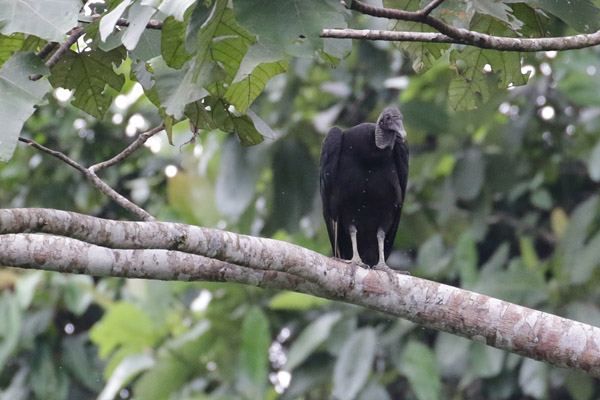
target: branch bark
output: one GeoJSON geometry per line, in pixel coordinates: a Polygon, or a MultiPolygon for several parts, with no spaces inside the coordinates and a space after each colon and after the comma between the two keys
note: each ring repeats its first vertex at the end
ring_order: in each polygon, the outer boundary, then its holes
{"type": "Polygon", "coordinates": [[[324,38],[335,38],[398,41],[448,43],[464,44],[486,49],[491,49],[503,51],[533,52],[554,50],[558,51],[578,49],[600,45],[600,31],[590,34],[584,34],[571,36],[550,38],[516,38],[495,36],[452,26],[435,17],[430,14],[432,10],[440,5],[441,1],[435,0],[421,10],[412,12],[394,9],[375,7],[364,3],[358,0],[353,0],[350,8],[363,14],[384,18],[423,23],[435,29],[440,33],[427,33],[396,31],[337,29],[324,29],[320,36],[324,38]]]}
{"type": "Polygon", "coordinates": [[[573,321],[465,290],[411,276],[397,274],[392,284],[386,273],[359,268],[354,277],[348,272],[348,265],[295,245],[275,240],[253,237],[217,230],[175,223],[111,221],[63,211],[43,209],[0,209],[0,264],[73,273],[154,279],[227,281],[277,289],[291,290],[355,304],[409,320],[427,327],[455,334],[528,357],[555,365],[575,369],[600,378],[600,328],[573,321]],[[50,234],[35,236],[35,232],[50,234]]]}

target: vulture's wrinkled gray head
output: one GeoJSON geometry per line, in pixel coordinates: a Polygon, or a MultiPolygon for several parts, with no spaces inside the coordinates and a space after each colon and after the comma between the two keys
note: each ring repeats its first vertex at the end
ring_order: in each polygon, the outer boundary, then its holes
{"type": "Polygon", "coordinates": [[[393,148],[396,136],[400,136],[404,141],[406,137],[406,132],[403,126],[403,118],[401,112],[395,107],[388,107],[383,110],[376,123],[375,138],[376,146],[380,149],[393,148]]]}

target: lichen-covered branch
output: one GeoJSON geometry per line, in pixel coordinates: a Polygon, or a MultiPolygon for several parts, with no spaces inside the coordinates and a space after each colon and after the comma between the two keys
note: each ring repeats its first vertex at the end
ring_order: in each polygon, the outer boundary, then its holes
{"type": "Polygon", "coordinates": [[[0,209],[0,264],[21,267],[90,274],[153,279],[208,280],[234,282],[272,288],[292,290],[355,304],[407,319],[424,326],[455,334],[528,357],[585,372],[600,378],[600,328],[595,327],[465,290],[407,275],[396,275],[396,281],[392,283],[384,272],[359,268],[353,277],[348,265],[295,245],[275,240],[247,236],[218,230],[173,223],[110,221],[63,211],[43,209],[0,209]],[[50,235],[34,235],[35,231],[50,235]]]}
{"type": "Polygon", "coordinates": [[[494,36],[462,28],[457,28],[446,23],[430,14],[433,9],[440,5],[441,1],[434,0],[426,7],[418,11],[409,11],[377,7],[366,4],[358,0],[353,0],[350,7],[353,10],[368,15],[384,18],[423,23],[437,30],[440,34],[397,31],[367,30],[339,29],[324,29],[320,36],[326,38],[345,38],[375,40],[448,43],[464,44],[482,48],[503,51],[531,52],[555,50],[557,51],[578,49],[600,45],[600,31],[590,34],[583,34],[570,36],[549,38],[517,38],[494,36]]]}

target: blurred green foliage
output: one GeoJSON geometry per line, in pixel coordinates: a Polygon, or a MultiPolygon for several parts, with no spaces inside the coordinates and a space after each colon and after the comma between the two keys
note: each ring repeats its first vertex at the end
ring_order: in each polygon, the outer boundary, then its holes
{"type": "MultiPolygon", "coordinates": [[[[459,47],[400,46],[417,58],[408,59],[392,43],[344,42],[314,39],[321,27],[376,27],[377,21],[348,14],[334,2],[314,1],[315,11],[306,6],[310,37],[291,44],[288,36],[299,28],[299,20],[281,20],[271,29],[269,23],[281,9],[300,2],[260,2],[262,15],[253,2],[233,0],[244,13],[241,17],[217,1],[224,23],[218,26],[204,25],[211,9],[200,5],[184,14],[172,0],[160,3],[168,35],[146,30],[120,68],[113,89],[91,84],[71,105],[60,90],[54,90],[23,127],[23,134],[88,166],[114,156],[131,142],[131,136],[167,120],[173,123],[171,147],[166,136],[154,136],[145,148],[100,174],[107,183],[160,219],[278,238],[330,255],[330,246],[321,216],[317,177],[320,146],[325,133],[334,124],[346,127],[374,119],[385,105],[397,104],[404,114],[411,152],[408,196],[390,265],[424,278],[447,283],[598,326],[600,322],[600,222],[597,190],[600,177],[600,52],[596,49],[519,56],[459,47]],[[208,44],[189,39],[230,32],[236,26],[238,35],[208,44]],[[109,107],[81,112],[108,99],[115,99],[109,107]],[[205,79],[206,87],[190,85],[195,75],[205,79]],[[205,64],[198,54],[221,54],[205,64]],[[200,130],[197,136],[191,132],[183,114],[200,130]],[[483,54],[489,62],[471,61],[483,54]],[[466,82],[478,89],[464,92],[466,82]]],[[[74,276],[1,268],[0,277],[0,400],[118,398],[189,400],[202,399],[324,399],[333,394],[336,399],[572,399],[585,400],[599,397],[600,387],[590,376],[555,368],[451,335],[419,328],[414,324],[357,307],[301,295],[226,284],[162,282],[74,276]]],[[[117,220],[133,217],[95,190],[67,165],[25,146],[18,146],[10,163],[0,165],[0,207],[55,207],[117,220]]],[[[463,26],[481,26],[484,17],[496,33],[559,36],[589,29],[583,22],[599,8],[582,0],[568,10],[554,1],[496,2],[447,0],[442,18],[463,26]]],[[[136,42],[127,29],[114,33],[97,22],[87,26],[88,37],[107,35],[102,51],[125,55],[124,47],[136,42]]],[[[33,34],[50,40],[55,31],[0,36],[1,64],[29,40],[29,48],[38,49],[44,41],[32,43],[33,34]]],[[[125,2],[111,1],[96,11],[123,12],[125,2]]],[[[136,2],[128,17],[143,20],[147,5],[136,2]]],[[[83,68],[94,58],[72,53],[69,60],[83,68]]],[[[420,2],[389,0],[389,5],[419,8],[420,2]]]]}

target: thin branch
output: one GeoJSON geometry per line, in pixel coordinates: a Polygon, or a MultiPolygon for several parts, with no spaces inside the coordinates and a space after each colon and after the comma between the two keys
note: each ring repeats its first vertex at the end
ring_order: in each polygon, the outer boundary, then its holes
{"type": "Polygon", "coordinates": [[[19,141],[23,142],[36,149],[49,154],[81,172],[89,182],[107,196],[113,200],[119,205],[145,221],[152,221],[156,219],[144,210],[118,193],[96,175],[94,171],[87,169],[63,153],[48,148],[30,139],[19,137],[19,141]]]}
{"type": "Polygon", "coordinates": [[[350,38],[374,40],[419,41],[420,37],[427,42],[464,44],[486,49],[492,49],[502,51],[508,51],[531,52],[557,50],[558,51],[576,49],[595,46],[600,44],[600,31],[595,33],[553,38],[515,38],[494,36],[451,26],[428,13],[429,7],[437,7],[441,1],[435,0],[422,10],[413,12],[394,9],[375,7],[364,3],[358,0],[353,0],[350,8],[361,13],[377,17],[406,21],[419,22],[430,26],[439,31],[442,35],[421,34],[421,36],[416,32],[370,31],[363,31],[347,29],[324,29],[320,37],[337,38],[350,38]]]}
{"type": "Polygon", "coordinates": [[[85,175],[87,173],[87,169],[61,152],[50,149],[42,145],[31,139],[25,138],[20,136],[18,140],[36,149],[49,154],[81,172],[85,175]]]}
{"type": "MultiPolygon", "coordinates": [[[[45,64],[48,68],[52,68],[69,48],[84,34],[83,28],[74,29],[69,37],[59,48],[45,64]]],[[[42,75],[40,73],[35,75],[30,75],[29,78],[30,80],[35,81],[41,79],[42,75]]]]}
{"type": "Polygon", "coordinates": [[[57,42],[49,42],[35,55],[38,57],[43,60],[44,59],[54,50],[58,44],[57,42]]]}
{"type": "Polygon", "coordinates": [[[165,124],[162,124],[150,130],[139,135],[137,139],[132,143],[124,150],[120,153],[114,157],[106,161],[93,165],[88,168],[91,171],[95,173],[100,170],[111,166],[121,161],[130,155],[138,149],[151,137],[165,129],[165,124]]]}
{"type": "Polygon", "coordinates": [[[426,32],[391,31],[381,30],[366,30],[344,29],[323,29],[319,37],[326,38],[353,39],[370,40],[396,41],[415,42],[444,43],[455,43],[466,44],[465,42],[461,42],[440,33],[426,32]]]}
{"type": "Polygon", "coordinates": [[[600,328],[552,315],[458,288],[406,275],[396,275],[393,282],[381,271],[358,268],[354,275],[350,273],[348,265],[301,247],[279,241],[175,223],[112,221],[63,211],[43,209],[2,209],[0,213],[0,264],[31,268],[107,276],[140,277],[149,279],[198,280],[220,280],[281,289],[288,289],[358,305],[406,319],[427,327],[451,333],[554,365],[582,371],[600,378],[600,328]],[[31,232],[42,232],[48,235],[36,235],[31,232]],[[106,244],[115,244],[119,250],[106,244]]]}
{"type": "Polygon", "coordinates": [[[441,3],[445,0],[434,0],[421,10],[419,12],[423,14],[423,15],[427,15],[431,13],[434,9],[441,5],[441,3]]]}
{"type": "MultiPolygon", "coordinates": [[[[155,20],[151,20],[146,24],[146,29],[150,29],[161,30],[163,25],[162,21],[155,20]]],[[[130,25],[130,21],[127,21],[129,20],[123,18],[119,18],[116,23],[117,24],[115,25],[128,27],[130,25]]],[[[102,15],[100,14],[94,14],[90,17],[94,20],[96,20],[102,17],[102,15]]],[[[80,20],[79,22],[87,22],[89,21],[84,21],[80,20]]]]}

